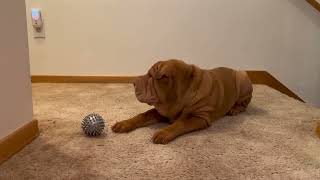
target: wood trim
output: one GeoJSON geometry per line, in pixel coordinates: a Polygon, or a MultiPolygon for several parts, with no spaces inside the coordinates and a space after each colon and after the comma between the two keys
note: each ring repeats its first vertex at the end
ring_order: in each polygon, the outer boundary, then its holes
{"type": "MultiPolygon", "coordinates": [[[[46,76],[36,75],[31,78],[33,83],[131,83],[138,77],[134,76],[46,76]]],[[[263,84],[275,89],[283,93],[300,101],[304,102],[301,98],[289,89],[279,81],[266,71],[247,71],[248,74],[253,84],[263,84]]]]}
{"type": "Polygon", "coordinates": [[[314,8],[320,12],[320,3],[315,0],[305,0],[310,4],[311,4],[314,8]]]}
{"type": "Polygon", "coordinates": [[[301,98],[288,88],[273,76],[269,73],[266,71],[247,71],[247,73],[251,80],[253,84],[261,84],[266,85],[280,92],[298,100],[302,102],[304,102],[301,98]]]}
{"type": "Polygon", "coordinates": [[[316,134],[320,139],[320,122],[319,122],[316,128],[316,134]]]}
{"type": "Polygon", "coordinates": [[[2,163],[18,152],[31,142],[39,135],[38,122],[37,120],[32,120],[32,121],[26,124],[18,129],[14,132],[4,138],[0,140],[0,150],[1,148],[0,155],[0,164],[2,163]]]}
{"type": "Polygon", "coordinates": [[[136,77],[137,76],[59,76],[41,75],[35,75],[31,77],[32,83],[132,83],[136,77]]]}

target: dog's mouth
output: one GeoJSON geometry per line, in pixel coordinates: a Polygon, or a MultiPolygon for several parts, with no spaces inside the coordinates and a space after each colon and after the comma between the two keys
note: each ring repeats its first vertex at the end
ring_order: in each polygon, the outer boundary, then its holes
{"type": "Polygon", "coordinates": [[[157,94],[155,89],[154,86],[152,78],[144,76],[140,77],[134,82],[135,91],[135,94],[138,100],[143,103],[147,103],[149,105],[154,105],[158,103],[159,103],[159,99],[157,98],[157,94]]]}
{"type": "Polygon", "coordinates": [[[153,97],[149,97],[147,96],[143,93],[139,92],[135,91],[137,92],[135,94],[138,100],[139,101],[143,103],[147,103],[149,105],[154,105],[158,103],[159,102],[157,98],[153,97]]]}

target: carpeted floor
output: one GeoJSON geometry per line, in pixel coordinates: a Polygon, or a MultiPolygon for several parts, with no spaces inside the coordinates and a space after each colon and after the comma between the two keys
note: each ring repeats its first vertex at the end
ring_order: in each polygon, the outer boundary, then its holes
{"type": "Polygon", "coordinates": [[[226,117],[214,123],[212,127],[180,137],[167,145],[156,145],[149,141],[158,128],[165,126],[165,124],[160,124],[136,130],[128,134],[116,134],[110,131],[111,125],[120,120],[128,118],[149,108],[149,106],[138,103],[135,98],[132,85],[126,84],[33,84],[34,115],[39,121],[41,134],[35,141],[9,160],[0,166],[0,180],[39,179],[43,180],[56,179],[157,179],[289,179],[320,179],[320,139],[315,136],[314,131],[316,123],[320,118],[320,110],[292,99],[266,86],[255,86],[253,100],[247,111],[239,116],[231,117],[226,117]],[[107,132],[99,138],[89,138],[83,135],[80,125],[82,118],[90,112],[100,113],[107,121],[107,132]]]}

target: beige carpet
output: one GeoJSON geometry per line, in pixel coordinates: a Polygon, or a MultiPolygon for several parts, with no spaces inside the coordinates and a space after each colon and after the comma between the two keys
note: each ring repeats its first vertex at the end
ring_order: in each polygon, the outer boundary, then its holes
{"type": "Polygon", "coordinates": [[[303,179],[320,179],[320,140],[315,135],[313,131],[317,122],[320,118],[320,110],[292,99],[266,86],[254,86],[254,97],[248,111],[236,117],[226,117],[215,123],[208,129],[183,136],[167,145],[155,145],[150,140],[154,132],[165,124],[160,124],[136,130],[128,134],[116,134],[110,131],[110,126],[119,120],[128,118],[149,108],[148,106],[138,103],[134,96],[133,87],[127,84],[33,84],[34,113],[40,124],[41,135],[36,140],[8,161],[0,166],[0,178],[5,180],[36,179],[46,180],[51,179],[176,179],[303,179]],[[80,127],[81,120],[87,114],[94,111],[101,114],[107,121],[107,133],[99,138],[89,138],[84,136],[80,127]]]}

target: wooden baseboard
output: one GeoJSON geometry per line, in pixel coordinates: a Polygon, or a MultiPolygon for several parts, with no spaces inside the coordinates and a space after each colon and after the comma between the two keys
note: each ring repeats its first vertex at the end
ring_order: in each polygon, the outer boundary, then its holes
{"type": "MultiPolygon", "coordinates": [[[[50,76],[36,75],[31,78],[33,83],[132,83],[136,77],[137,76],[50,76]]],[[[288,88],[266,71],[247,71],[247,72],[253,83],[254,84],[261,84],[266,85],[279,91],[283,93],[300,101],[304,102],[302,99],[288,88]]]]}
{"type": "Polygon", "coordinates": [[[31,77],[32,83],[132,83],[136,77],[137,76],[59,76],[41,75],[35,75],[31,77]]]}
{"type": "Polygon", "coordinates": [[[39,135],[38,122],[37,120],[32,120],[32,121],[26,124],[11,134],[0,140],[0,147],[1,151],[0,152],[0,164],[2,163],[8,159],[13,155],[18,152],[24,147],[28,144],[39,135]]]}
{"type": "Polygon", "coordinates": [[[304,102],[301,98],[288,88],[273,76],[268,72],[266,71],[247,71],[247,73],[251,80],[253,84],[259,84],[266,85],[280,92],[298,100],[302,102],[304,102]]]}
{"type": "Polygon", "coordinates": [[[314,8],[320,12],[320,3],[316,0],[305,0],[310,4],[311,4],[314,8]]]}
{"type": "Polygon", "coordinates": [[[316,128],[316,134],[320,139],[320,122],[319,122],[316,128]]]}

